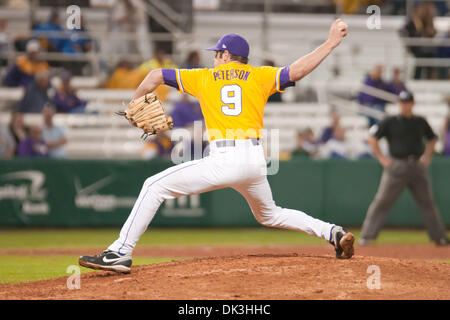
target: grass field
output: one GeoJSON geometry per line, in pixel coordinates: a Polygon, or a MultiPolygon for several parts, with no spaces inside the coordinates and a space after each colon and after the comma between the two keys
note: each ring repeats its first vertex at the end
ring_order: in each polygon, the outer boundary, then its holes
{"type": "MultiPolygon", "coordinates": [[[[118,235],[118,229],[78,229],[34,230],[23,229],[11,230],[1,229],[0,234],[1,249],[0,254],[0,284],[21,282],[67,276],[66,270],[69,265],[77,265],[77,256],[72,255],[49,255],[29,254],[24,251],[43,250],[97,248],[102,249],[107,247],[118,235]],[[21,254],[22,249],[25,253],[21,254]],[[14,254],[8,253],[14,251],[14,254]]],[[[144,234],[138,244],[139,247],[180,246],[203,246],[276,245],[328,245],[322,240],[305,234],[283,230],[278,230],[262,228],[252,229],[151,229],[144,234]]],[[[383,230],[377,242],[379,244],[425,244],[430,242],[425,231],[383,230]]],[[[134,257],[133,264],[138,265],[165,262],[180,259],[179,257],[134,257]]],[[[358,239],[359,230],[351,230],[358,239]]],[[[91,271],[82,268],[82,273],[91,271]]]]}

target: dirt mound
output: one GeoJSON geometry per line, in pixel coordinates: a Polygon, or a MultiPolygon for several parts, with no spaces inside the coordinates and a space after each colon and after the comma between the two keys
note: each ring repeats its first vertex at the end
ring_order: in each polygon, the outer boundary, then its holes
{"type": "Polygon", "coordinates": [[[77,290],[69,290],[66,285],[67,277],[10,285],[0,285],[0,297],[10,299],[441,299],[450,299],[450,265],[445,263],[377,257],[355,256],[349,260],[337,260],[331,255],[314,255],[290,253],[269,254],[258,254],[199,258],[173,262],[134,267],[131,274],[123,275],[107,272],[94,272],[81,275],[81,288],[77,290]],[[380,289],[368,289],[367,279],[374,276],[374,270],[379,270],[380,289]],[[369,266],[376,266],[371,273],[367,273],[369,266]]]}
{"type": "MultiPolygon", "coordinates": [[[[283,254],[295,252],[303,254],[314,255],[325,255],[333,252],[333,247],[325,243],[324,245],[306,246],[280,245],[256,245],[234,246],[207,246],[203,245],[189,246],[138,246],[134,252],[134,256],[149,257],[199,257],[222,256],[229,256],[255,254],[283,254]]],[[[356,251],[358,255],[363,256],[389,257],[393,258],[410,259],[425,259],[446,260],[450,260],[450,247],[439,247],[432,244],[383,244],[364,247],[356,245],[356,251]]],[[[42,256],[63,255],[72,255],[75,257],[82,255],[88,255],[97,254],[105,249],[101,247],[96,248],[91,248],[77,249],[73,248],[53,249],[25,249],[21,248],[9,249],[0,249],[0,255],[38,255],[42,256]]]]}

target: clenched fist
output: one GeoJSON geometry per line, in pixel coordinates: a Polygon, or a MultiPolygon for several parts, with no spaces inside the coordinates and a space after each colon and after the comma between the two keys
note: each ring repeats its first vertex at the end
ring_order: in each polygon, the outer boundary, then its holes
{"type": "Polygon", "coordinates": [[[342,38],[346,36],[347,34],[347,24],[341,19],[337,19],[331,24],[328,41],[333,47],[333,48],[338,46],[342,40],[342,38]]]}

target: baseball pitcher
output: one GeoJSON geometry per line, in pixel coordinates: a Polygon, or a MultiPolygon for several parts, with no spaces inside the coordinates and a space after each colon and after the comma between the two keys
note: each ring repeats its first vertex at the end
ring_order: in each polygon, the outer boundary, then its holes
{"type": "Polygon", "coordinates": [[[222,37],[215,46],[207,49],[215,52],[214,68],[192,69],[157,69],[150,72],[137,89],[130,104],[123,114],[132,124],[143,129],[144,133],[151,134],[172,128],[172,123],[153,92],[159,85],[164,84],[174,87],[181,93],[188,93],[199,100],[204,117],[210,143],[210,155],[204,158],[176,165],[146,179],[138,198],[128,218],[122,228],[118,239],[109,246],[107,250],[97,255],[79,257],[79,264],[84,267],[128,273],[132,264],[132,253],[140,237],[144,233],[159,207],[164,200],[192,194],[197,194],[223,188],[230,187],[241,193],[248,203],[254,216],[262,225],[299,231],[324,239],[334,246],[337,258],[350,259],[354,253],[354,236],[340,227],[314,218],[300,211],[279,207],[274,202],[266,175],[267,171],[263,147],[261,141],[262,136],[264,107],[270,95],[276,92],[281,92],[314,70],[340,43],[347,33],[347,25],[339,18],[331,24],[328,39],[314,51],[285,67],[255,67],[248,64],[249,46],[246,40],[237,34],[228,34],[222,37]]]}

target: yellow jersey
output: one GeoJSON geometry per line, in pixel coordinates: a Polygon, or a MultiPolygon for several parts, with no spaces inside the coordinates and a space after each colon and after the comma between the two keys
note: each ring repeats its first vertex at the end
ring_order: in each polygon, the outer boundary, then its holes
{"type": "Polygon", "coordinates": [[[47,70],[49,69],[49,66],[47,62],[43,61],[30,61],[26,55],[22,55],[22,56],[17,57],[16,62],[17,65],[20,70],[25,73],[31,75],[33,75],[40,71],[47,70]]]}
{"type": "Polygon", "coordinates": [[[200,104],[208,133],[209,142],[216,139],[239,139],[262,138],[264,108],[269,96],[276,92],[283,92],[286,87],[295,84],[289,81],[289,67],[281,68],[265,66],[259,67],[232,62],[213,68],[191,69],[163,69],[163,75],[165,83],[174,87],[181,93],[187,93],[197,98],[200,104]]]}

